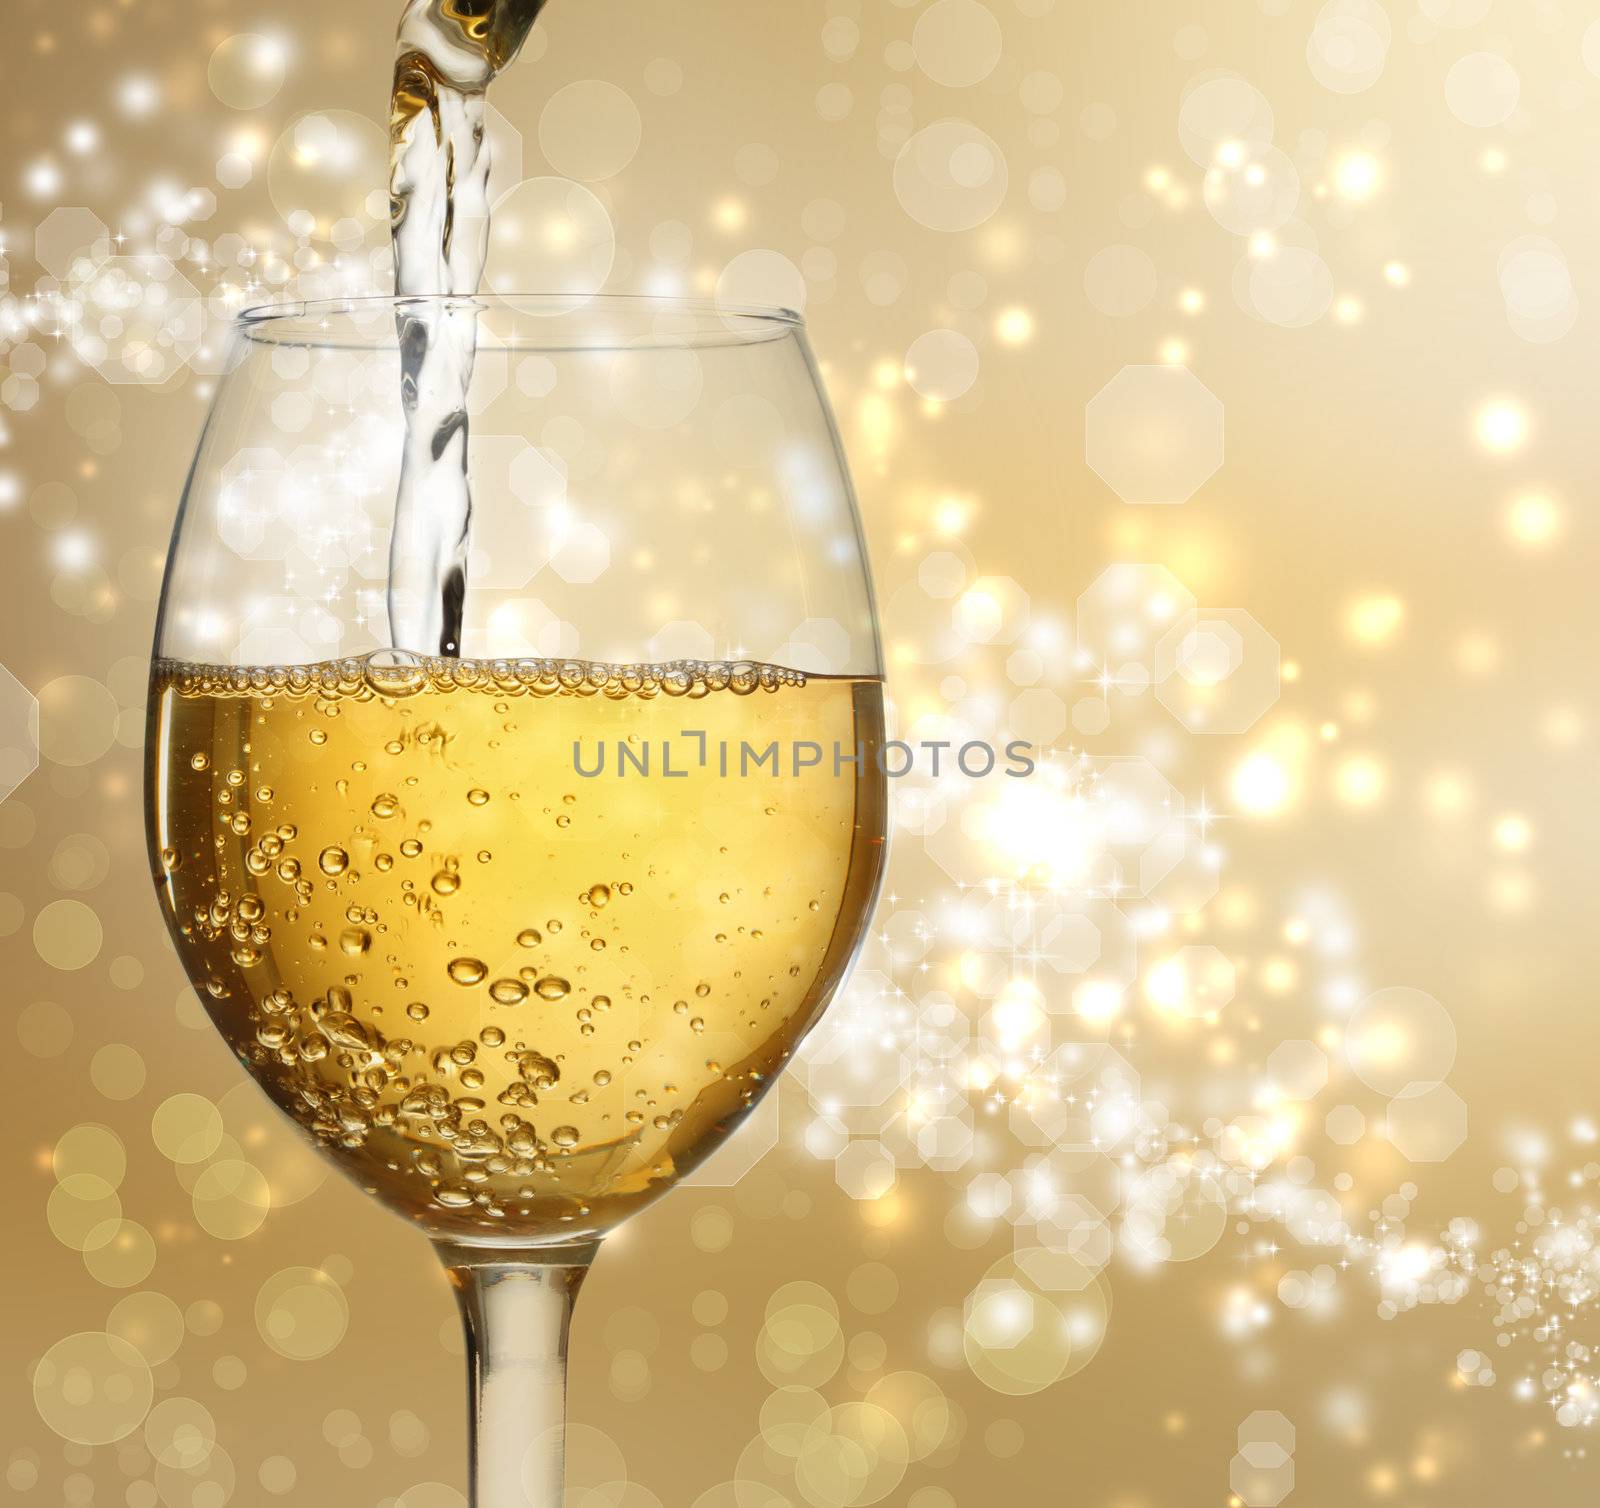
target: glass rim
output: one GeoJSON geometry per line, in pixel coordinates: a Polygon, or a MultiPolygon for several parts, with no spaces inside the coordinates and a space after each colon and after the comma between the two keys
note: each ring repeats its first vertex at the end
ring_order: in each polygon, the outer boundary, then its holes
{"type": "Polygon", "coordinates": [[[233,330],[246,340],[274,345],[351,346],[391,345],[396,339],[396,317],[408,311],[474,312],[490,317],[490,342],[519,349],[604,350],[634,348],[642,344],[681,347],[757,344],[805,330],[801,312],[777,304],[725,303],[712,298],[636,293],[561,294],[489,292],[466,295],[368,295],[254,305],[234,315],[233,330]],[[494,321],[513,325],[505,334],[493,330],[494,321]]]}

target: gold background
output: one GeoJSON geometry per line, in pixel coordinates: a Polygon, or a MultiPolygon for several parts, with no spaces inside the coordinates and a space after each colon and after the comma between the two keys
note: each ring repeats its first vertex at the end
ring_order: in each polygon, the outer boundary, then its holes
{"type": "MultiPolygon", "coordinates": [[[[1591,519],[1593,150],[1600,44],[1582,7],[1549,0],[1127,0],[863,0],[557,0],[495,100],[526,177],[586,176],[616,228],[611,288],[714,292],[735,256],[756,249],[723,290],[807,288],[808,317],[861,489],[902,730],[944,717],[1058,746],[1057,774],[1015,792],[950,783],[940,825],[907,810],[863,984],[837,1008],[871,1024],[845,1052],[874,1092],[833,1121],[797,1076],[782,1087],[780,1144],[731,1187],[682,1188],[608,1243],[579,1306],[573,1361],[574,1486],[583,1507],[1006,1503],[1158,1508],[1205,1503],[1585,1503],[1596,1325],[1589,1223],[1595,951],[1591,519]],[[1021,1337],[985,1320],[985,1274],[1040,1239],[1020,1213],[1029,1156],[1006,1104],[1051,1097],[1051,1051],[1110,1039],[1139,1076],[1137,1132],[1059,1159],[1067,1191],[1096,1201],[1121,1250],[1058,1311],[1025,1290],[1021,1337]],[[1144,649],[1113,649],[1080,599],[1114,565],[1140,605],[1183,589],[1261,626],[1235,676],[1162,683],[1204,705],[1250,704],[1236,732],[1194,733],[1143,682],[1144,649]],[[1094,795],[1113,755],[1146,760],[1183,800],[1140,788],[1185,839],[1180,886],[1150,898],[1074,869],[1072,789],[1094,795]],[[1138,927],[1138,977],[1100,1020],[1026,918],[1084,890],[1107,935],[1138,927]],[[1159,366],[1191,370],[1225,413],[1226,461],[1179,507],[1126,504],[1084,458],[1144,443],[1166,491],[1215,440],[1216,408],[1159,366]],[[1412,1160],[1452,1119],[1443,1091],[1391,1105],[1371,1054],[1430,1059],[1468,1111],[1466,1140],[1443,1160],[1412,1160]],[[960,1166],[918,1167],[919,1074],[976,1133],[960,1166]],[[1388,986],[1427,992],[1454,1021],[1455,1056],[1437,1011],[1360,1046],[1359,1002],[1388,986]],[[951,120],[967,189],[895,177],[909,136],[951,120]],[[1139,1260],[1151,1170],[1202,1182],[1139,1260]],[[1318,1247],[1273,1191],[1328,1191],[1349,1230],[1318,1247]],[[926,1011],[942,990],[973,1037],[941,1082],[926,1011]],[[1098,429],[1090,401],[1130,366],[1123,419],[1098,429]],[[1495,1270],[1441,1291],[1429,1263],[1495,1270]],[[972,923],[993,895],[1023,931],[972,923]],[[1003,797],[1024,810],[985,834],[983,811],[1003,797]]],[[[145,876],[140,807],[143,678],[167,533],[209,394],[201,335],[113,385],[85,357],[95,272],[112,249],[167,258],[132,270],[217,329],[229,308],[371,274],[394,3],[10,0],[1,223],[8,280],[0,336],[4,663],[0,713],[5,784],[42,758],[0,809],[9,1119],[0,1393],[9,1499],[20,1503],[461,1505],[463,1425],[455,1311],[425,1244],[322,1170],[257,1105],[181,979],[145,876]],[[348,118],[296,139],[298,117],[332,110],[348,118]]]]}

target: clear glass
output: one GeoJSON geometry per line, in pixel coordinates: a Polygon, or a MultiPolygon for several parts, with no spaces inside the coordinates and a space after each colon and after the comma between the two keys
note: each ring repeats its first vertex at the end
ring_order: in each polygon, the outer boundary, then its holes
{"type": "MultiPolygon", "coordinates": [[[[859,519],[832,416],[796,315],[667,299],[508,297],[355,301],[257,311],[241,318],[178,514],[157,631],[148,746],[148,831],[155,882],[180,956],[225,1040],[267,1094],[340,1170],[434,1240],[459,1297],[470,1345],[475,1508],[547,1508],[560,1503],[566,1343],[573,1298],[605,1233],[702,1164],[754,1109],[841,982],[861,942],[881,877],[886,818],[881,650],[859,519]],[[404,424],[399,343],[417,321],[476,326],[465,455],[472,496],[457,654],[394,643],[388,595],[404,424]]],[[[417,574],[403,527],[399,563],[417,574]]]]}

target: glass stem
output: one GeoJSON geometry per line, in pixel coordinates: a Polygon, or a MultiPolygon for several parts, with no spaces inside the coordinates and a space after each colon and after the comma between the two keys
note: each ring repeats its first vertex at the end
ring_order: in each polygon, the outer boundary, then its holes
{"type": "Polygon", "coordinates": [[[565,1248],[544,1253],[508,1252],[441,1245],[440,1252],[463,1315],[469,1370],[469,1440],[472,1508],[563,1508],[567,1348],[573,1304],[596,1247],[565,1248]]]}

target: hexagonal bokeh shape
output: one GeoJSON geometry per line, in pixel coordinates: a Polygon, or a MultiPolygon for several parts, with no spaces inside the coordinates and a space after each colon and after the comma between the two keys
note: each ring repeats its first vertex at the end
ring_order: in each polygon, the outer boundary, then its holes
{"type": "Polygon", "coordinates": [[[1387,1133],[1390,1141],[1408,1160],[1418,1163],[1434,1163],[1446,1161],[1465,1140],[1468,1128],[1468,1107],[1455,1090],[1442,1082],[1420,1093],[1391,1101],[1387,1115],[1387,1133]]]}
{"type": "Polygon", "coordinates": [[[573,528],[568,522],[566,473],[563,465],[549,452],[529,444],[523,436],[473,432],[469,440],[469,469],[481,494],[513,498],[524,506],[476,509],[470,539],[469,577],[476,589],[516,590],[527,586],[539,572],[550,566],[573,528]]]}
{"type": "Polygon", "coordinates": [[[889,1102],[906,1081],[912,1065],[900,1016],[914,1022],[914,1014],[885,974],[869,969],[857,969],[797,1056],[794,1074],[804,1083],[814,1105],[826,1114],[838,1116],[851,1107],[881,1107],[889,1102]]]}
{"type": "Polygon", "coordinates": [[[879,937],[889,963],[904,967],[920,962],[931,951],[936,934],[932,925],[924,914],[914,909],[908,908],[894,911],[883,919],[879,937]]]}
{"type": "Polygon", "coordinates": [[[1094,799],[1103,816],[1103,829],[1107,856],[1115,863],[1114,877],[1123,894],[1147,895],[1179,864],[1187,847],[1184,798],[1157,768],[1144,756],[1119,756],[1095,763],[1094,799]]]}
{"type": "Polygon", "coordinates": [[[1136,1260],[1148,1265],[1195,1260],[1211,1251],[1227,1229],[1226,1195],[1214,1161],[1204,1158],[1198,1162],[1174,1160],[1151,1167],[1130,1182],[1125,1201],[1118,1244],[1136,1260]]]}
{"type": "Polygon", "coordinates": [[[1156,645],[1175,623],[1194,610],[1198,602],[1191,591],[1165,566],[1143,563],[1123,563],[1108,566],[1078,598],[1076,608],[1078,649],[1113,677],[1126,665],[1153,666],[1156,645]]]}
{"type": "Polygon", "coordinates": [[[1282,1043],[1270,1054],[1267,1064],[1268,1075],[1275,1088],[1287,1099],[1301,1101],[1312,1099],[1326,1086],[1329,1074],[1327,1054],[1316,1042],[1308,1040],[1293,1040],[1282,1043]]]}
{"type": "Polygon", "coordinates": [[[993,1220],[1004,1217],[1010,1208],[1012,1200],[1012,1190],[1009,1181],[999,1173],[987,1172],[978,1175],[968,1183],[965,1193],[965,1201],[969,1209],[980,1218],[993,1220]]]}
{"type": "Polygon", "coordinates": [[[1208,615],[1192,626],[1179,642],[1175,671],[1194,686],[1213,686],[1233,673],[1243,661],[1243,642],[1236,630],[1208,615]]]}
{"type": "MultiPolygon", "coordinates": [[[[1296,1427],[1284,1414],[1276,1410],[1261,1410],[1253,1412],[1242,1421],[1237,1432],[1237,1443],[1241,1451],[1250,1451],[1252,1447],[1264,1445],[1277,1448],[1280,1460],[1292,1455],[1296,1448],[1296,1427]]],[[[1260,1464],[1271,1464],[1252,1451],[1250,1459],[1260,1464]]]]}
{"type": "Polygon", "coordinates": [[[948,994],[931,992],[921,999],[917,1012],[915,1030],[919,1057],[931,1065],[957,1057],[971,1040],[971,1021],[948,994]]]}
{"type": "Polygon", "coordinates": [[[1126,503],[1173,504],[1187,501],[1224,463],[1224,404],[1187,368],[1163,365],[1131,365],[1123,368],[1086,406],[1086,462],[1126,503]]]}
{"type": "Polygon", "coordinates": [[[769,1152],[777,1145],[780,1129],[779,1095],[775,1091],[762,1099],[745,1121],[717,1151],[683,1180],[686,1185],[725,1188],[733,1187],[769,1152]]]}
{"type": "Polygon", "coordinates": [[[1277,1444],[1261,1441],[1244,1444],[1238,1453],[1258,1469],[1267,1470],[1274,1470],[1280,1467],[1290,1458],[1290,1454],[1277,1444]]]}
{"type": "Polygon", "coordinates": [[[611,556],[610,543],[604,532],[595,523],[581,519],[560,530],[549,560],[549,568],[568,583],[585,585],[594,582],[609,568],[611,556]]]}
{"type": "Polygon", "coordinates": [[[1348,1242],[1352,1234],[1349,1222],[1344,1218],[1338,1196],[1326,1190],[1274,1183],[1263,1186],[1262,1204],[1270,1213],[1268,1218],[1278,1220],[1295,1240],[1304,1246],[1341,1246],[1348,1242]]]}
{"type": "Polygon", "coordinates": [[[374,504],[387,510],[388,502],[378,471],[353,468],[345,444],[340,439],[324,443],[300,445],[287,453],[278,485],[275,514],[268,527],[288,537],[288,547],[282,554],[288,576],[304,578],[306,572],[317,572],[325,589],[333,586],[352,569],[368,581],[387,580],[387,541],[373,520],[374,504]],[[366,500],[367,509],[329,510],[325,501],[336,494],[350,503],[366,500]]]}
{"type": "Polygon", "coordinates": [[[1358,1107],[1346,1104],[1334,1107],[1325,1117],[1325,1130],[1330,1140],[1340,1146],[1353,1146],[1366,1135],[1366,1117],[1358,1107]]]}
{"type": "Polygon", "coordinates": [[[286,596],[261,594],[250,598],[241,615],[239,636],[234,647],[241,663],[265,664],[277,659],[303,663],[313,663],[329,656],[338,642],[340,627],[337,619],[315,607],[308,608],[302,599],[286,596]]]}
{"type": "Polygon", "coordinates": [[[0,382],[0,400],[8,408],[15,412],[29,412],[39,403],[41,389],[37,380],[13,371],[0,382]]]}
{"type": "Polygon", "coordinates": [[[925,1166],[934,1171],[953,1172],[963,1167],[972,1156],[975,1144],[970,1107],[964,1107],[960,1113],[938,1115],[916,1126],[914,1142],[916,1153],[925,1166]]]}
{"type": "MultiPolygon", "coordinates": [[[[1093,1148],[1102,1135],[1094,1120],[1097,1105],[1124,1101],[1137,1102],[1140,1090],[1139,1074],[1121,1053],[1102,1043],[1067,1043],[1055,1049],[1037,1071],[1038,1091],[1013,1101],[1008,1115],[1012,1134],[1026,1146],[1060,1148],[1093,1148]]],[[[1083,1194],[1081,1186],[1057,1184],[1037,1173],[1027,1181],[1026,1197],[1046,1209],[1061,1191],[1083,1194]]]]}
{"type": "Polygon", "coordinates": [[[532,597],[514,596],[500,603],[488,614],[487,629],[504,655],[550,658],[572,658],[578,656],[580,645],[577,627],[559,616],[546,604],[532,597]]]}
{"type": "Polygon", "coordinates": [[[1036,1223],[1027,1234],[1027,1239],[1040,1243],[1027,1250],[1023,1249],[1024,1229],[1018,1226],[1016,1234],[1019,1262],[1032,1281],[1047,1292],[1076,1291],[1084,1274],[1100,1272],[1108,1265],[1115,1250],[1115,1233],[1107,1217],[1082,1200],[1065,1201],[1057,1216],[1036,1223]]]}
{"type": "Polygon", "coordinates": [[[1006,658],[1005,669],[1007,679],[1014,685],[1022,687],[1033,687],[1046,675],[1045,661],[1038,651],[1028,646],[1014,651],[1006,658]]]}
{"type": "Polygon", "coordinates": [[[852,649],[850,632],[834,619],[808,619],[795,626],[778,656],[781,663],[810,674],[827,674],[839,672],[849,663],[852,649]]]}
{"type": "Polygon", "coordinates": [[[860,1201],[872,1201],[882,1197],[893,1189],[897,1176],[895,1160],[879,1140],[853,1140],[835,1159],[835,1178],[839,1186],[850,1198],[860,1201]]]}
{"type": "Polygon", "coordinates": [[[1191,612],[1173,626],[1157,645],[1154,666],[1157,699],[1192,732],[1207,734],[1238,734],[1249,730],[1278,699],[1281,691],[1281,647],[1253,616],[1242,609],[1203,609],[1191,612]]]}
{"type": "Polygon", "coordinates": [[[1098,1021],[1115,1014],[1115,1004],[1137,976],[1137,934],[1127,914],[1108,898],[1088,898],[1068,891],[1021,889],[999,895],[985,905],[980,916],[984,927],[974,943],[998,960],[1009,953],[1047,971],[1036,979],[1049,1015],[1082,1015],[1098,1021]]]}
{"type": "Polygon", "coordinates": [[[891,816],[890,831],[902,835],[914,835],[926,838],[938,834],[945,827],[950,811],[950,799],[946,782],[935,783],[925,777],[914,775],[890,782],[891,816]]]}
{"type": "Polygon", "coordinates": [[[272,527],[277,520],[284,462],[278,452],[260,447],[246,447],[232,454],[220,470],[216,505],[218,534],[224,544],[245,560],[283,559],[293,541],[289,529],[272,527]]]}
{"type": "Polygon", "coordinates": [[[1019,1099],[1011,1104],[1009,1116],[1012,1133],[1023,1145],[1041,1147],[1056,1145],[1090,1146],[1094,1135],[1089,1109],[1081,1102],[1068,1104],[1064,1098],[1035,1093],[1025,1101],[1019,1099]]]}
{"type": "Polygon", "coordinates": [[[65,280],[71,275],[86,276],[109,260],[114,250],[107,226],[88,208],[62,206],[52,211],[39,225],[35,233],[35,254],[40,265],[55,278],[65,280]]]}
{"type": "Polygon", "coordinates": [[[815,1159],[833,1161],[849,1143],[849,1132],[836,1117],[816,1112],[805,1125],[802,1140],[806,1151],[815,1159]]]}
{"type": "Polygon", "coordinates": [[[1294,1488],[1295,1474],[1293,1459],[1286,1458],[1272,1466],[1257,1466],[1244,1451],[1231,1458],[1229,1479],[1231,1490],[1246,1508],[1274,1508],[1288,1497],[1294,1488]]]}
{"type": "Polygon", "coordinates": [[[168,258],[154,255],[119,255],[106,259],[77,287],[83,312],[69,333],[76,354],[111,384],[159,385],[171,379],[200,350],[205,328],[204,304],[197,289],[168,258]]]}
{"type": "Polygon", "coordinates": [[[1123,1206],[1128,1178],[1117,1157],[1090,1145],[1064,1143],[1026,1156],[1021,1170],[1013,1175],[1023,1196],[1022,1215],[1033,1222],[1042,1241],[1049,1235],[1053,1221],[1065,1214],[1064,1199],[1078,1202],[1108,1218],[1123,1206]]]}
{"type": "Polygon", "coordinates": [[[521,436],[501,437],[484,436],[479,438],[515,439],[518,444],[509,461],[507,477],[512,495],[531,508],[546,508],[564,504],[567,492],[567,465],[554,450],[529,445],[521,436]]]}
{"type": "Polygon", "coordinates": [[[9,797],[38,766],[40,757],[39,734],[39,709],[37,699],[6,667],[0,664],[0,802],[9,797]]]}
{"type": "Polygon", "coordinates": [[[948,549],[929,553],[919,565],[917,575],[918,584],[928,596],[938,599],[956,598],[966,587],[970,572],[968,562],[961,556],[948,549]]]}
{"type": "Polygon", "coordinates": [[[1114,1095],[1136,1101],[1141,1097],[1140,1073],[1123,1053],[1103,1042],[1067,1042],[1057,1047],[1048,1058],[1046,1066],[1051,1076],[1058,1084],[1081,1097],[1092,1092],[1102,1099],[1114,1095]]]}
{"type": "MultiPolygon", "coordinates": [[[[1089,915],[1069,910],[1064,903],[1059,909],[1046,905],[1043,917],[1037,917],[1032,939],[1038,948],[1040,961],[1055,973],[1075,975],[1086,973],[1102,958],[1105,940],[1100,927],[1089,915]]],[[[1053,1008],[1047,1001],[1047,1009],[1053,1008]]]]}

